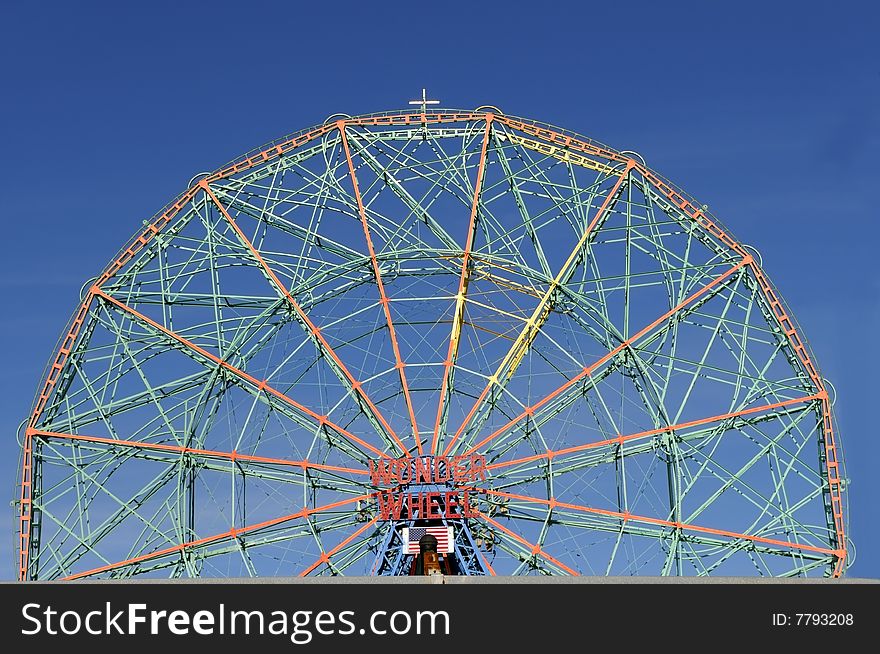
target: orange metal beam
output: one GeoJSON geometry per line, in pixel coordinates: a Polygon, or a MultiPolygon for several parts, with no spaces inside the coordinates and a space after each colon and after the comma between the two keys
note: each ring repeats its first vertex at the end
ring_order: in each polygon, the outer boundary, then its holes
{"type": "MultiPolygon", "coordinates": [[[[822,403],[822,410],[825,463],[835,532],[840,554],[832,576],[838,577],[843,573],[846,559],[846,528],[844,518],[840,470],[830,404],[824,382],[810,357],[794,322],[788,314],[771,284],[755,261],[750,258],[749,264],[774,317],[784,332],[797,358],[820,393],[826,393],[822,403]]],[[[707,232],[733,250],[746,257],[747,252],[741,245],[706,215],[702,209],[697,207],[646,167],[638,165],[640,173],[673,203],[707,232]]]]}
{"type": "Polygon", "coordinates": [[[646,326],[591,365],[583,368],[583,370],[539,401],[526,409],[524,411],[465,452],[465,454],[470,454],[481,448],[527,416],[533,415],[536,411],[569,388],[590,375],[598,368],[672,316],[681,309],[700,297],[725,280],[749,262],[751,257],[747,257],[686,298],[680,303],[646,326]]]}
{"type": "Polygon", "coordinates": [[[489,572],[490,576],[497,576],[496,572],[489,562],[478,548],[475,548],[475,551],[479,557],[488,572],[489,572]]]}
{"type": "MultiPolygon", "coordinates": [[[[95,285],[99,287],[113,277],[145,247],[194,197],[200,187],[196,185],[190,188],[149,223],[143,231],[136,233],[98,277],[95,285]]],[[[78,336],[93,295],[91,289],[74,316],[69,330],[50,368],[28,425],[35,427],[70,353],[73,344],[78,336]]],[[[216,172],[208,177],[209,182],[218,180],[280,156],[331,130],[332,126],[324,125],[287,140],[244,160],[216,172]]],[[[20,559],[19,580],[25,579],[28,565],[31,515],[31,456],[29,439],[26,435],[23,460],[20,511],[20,559]]]]}
{"type": "MultiPolygon", "coordinates": [[[[641,164],[635,166],[643,176],[703,229],[748,260],[774,315],[788,337],[796,354],[820,393],[825,393],[822,403],[826,458],[826,468],[837,540],[840,547],[836,552],[839,558],[834,570],[834,577],[842,574],[846,558],[846,540],[840,474],[830,405],[824,383],[807,353],[804,343],[770,283],[742,246],[672,187],[641,164]]],[[[499,120],[509,127],[567,148],[614,161],[625,162],[628,158],[611,149],[514,118],[478,112],[439,112],[422,115],[417,113],[383,115],[351,119],[348,124],[371,126],[385,126],[464,122],[490,118],[499,120]]],[[[96,288],[111,278],[192,200],[199,188],[197,184],[189,189],[129,242],[97,279],[96,288]]],[[[91,289],[74,317],[69,331],[49,371],[29,423],[31,427],[36,425],[81,328],[93,295],[91,289]]],[[[320,126],[237,162],[210,175],[206,182],[216,181],[276,158],[333,129],[334,124],[320,126]]],[[[25,434],[21,482],[20,517],[20,564],[19,579],[25,578],[28,565],[31,512],[31,436],[25,434]]]]}
{"type": "Polygon", "coordinates": [[[475,183],[469,222],[469,226],[462,258],[462,265],[458,290],[456,297],[456,307],[446,359],[444,363],[444,372],[441,385],[431,448],[432,453],[437,453],[441,425],[449,379],[457,354],[460,340],[464,309],[464,300],[469,281],[469,268],[475,232],[479,203],[479,199],[485,172],[486,157],[491,126],[494,117],[491,113],[486,115],[486,123],[475,183]]]}
{"type": "Polygon", "coordinates": [[[25,580],[29,563],[30,541],[30,529],[32,518],[32,450],[33,442],[30,434],[26,434],[23,445],[23,456],[20,495],[19,520],[19,581],[25,580]]]}
{"type": "Polygon", "coordinates": [[[250,169],[256,166],[278,158],[316,138],[324,135],[333,130],[333,124],[325,124],[307,131],[259,152],[251,156],[246,157],[209,175],[206,180],[210,183],[250,169]]]}
{"type": "MultiPolygon", "coordinates": [[[[817,390],[827,396],[822,402],[823,433],[825,452],[825,466],[829,484],[829,491],[836,535],[841,554],[833,573],[836,578],[843,573],[846,556],[846,537],[839,463],[830,403],[828,399],[824,381],[809,356],[805,344],[775,291],[758,265],[751,258],[745,248],[704,212],[663,179],[642,164],[636,163],[635,169],[666,198],[707,233],[724,245],[744,258],[749,258],[749,264],[778,323],[785,333],[795,353],[817,390]]],[[[499,116],[498,120],[509,127],[564,148],[579,151],[589,155],[619,162],[627,160],[625,156],[609,148],[560,133],[548,127],[531,124],[519,119],[499,116]]]]}
{"type": "Polygon", "coordinates": [[[401,454],[406,454],[408,450],[379,410],[368,396],[362,385],[351,373],[318,329],[277,276],[271,269],[257,250],[229,214],[204,179],[200,184],[206,194],[212,201],[255,258],[265,273],[272,281],[298,315],[309,331],[310,335],[320,343],[323,348],[323,352],[332,359],[346,378],[354,391],[364,402],[389,435],[395,442],[400,449],[401,454]]]}
{"type": "Polygon", "coordinates": [[[320,415],[269,385],[265,380],[260,380],[237,368],[231,364],[154,321],[122,302],[110,296],[97,287],[93,287],[93,293],[122,310],[136,317],[143,322],[230,372],[254,385],[258,388],[284,401],[312,418],[321,425],[325,425],[357,444],[382,458],[390,457],[339,425],[329,420],[327,416],[320,415]]]}
{"type": "Polygon", "coordinates": [[[480,518],[488,522],[520,543],[527,547],[532,555],[540,556],[550,562],[574,576],[581,576],[576,571],[561,562],[542,549],[539,545],[531,543],[518,534],[507,528],[487,515],[481,513],[480,518]]]}
{"type": "Polygon", "coordinates": [[[347,124],[363,126],[401,126],[463,122],[469,122],[487,119],[493,113],[475,112],[449,112],[442,111],[423,114],[419,112],[356,117],[345,120],[347,124]]]}
{"type": "MultiPolygon", "coordinates": [[[[95,285],[100,286],[110,279],[125,265],[149,242],[194,198],[201,186],[201,182],[189,188],[160,214],[141,232],[135,235],[112,262],[107,266],[97,280],[95,285]]],[[[213,173],[205,178],[204,182],[213,182],[243,171],[277,158],[332,130],[334,125],[322,125],[269,148],[213,173]]]]}
{"type": "Polygon", "coordinates": [[[593,442],[585,444],[537,454],[512,460],[494,463],[487,466],[488,470],[503,468],[542,459],[552,459],[562,456],[609,445],[618,444],[663,433],[671,433],[679,430],[752,414],[823,398],[825,393],[818,393],[813,395],[782,401],[776,403],[754,407],[735,412],[728,413],[690,421],[668,426],[593,442]]]}
{"type": "MultiPolygon", "coordinates": [[[[59,379],[81,330],[94,296],[90,289],[73,317],[66,334],[54,359],[48,369],[44,384],[28,422],[29,429],[36,425],[59,379]]],[[[19,523],[19,580],[25,580],[29,564],[30,540],[32,517],[33,472],[32,467],[32,436],[26,431],[23,444],[22,463],[20,486],[19,523]]]]}
{"type": "Polygon", "coordinates": [[[386,293],[367,220],[366,213],[359,187],[345,129],[345,121],[338,121],[337,126],[340,132],[360,218],[378,289],[388,328],[400,380],[411,423],[414,438],[420,455],[424,454],[405,371],[405,364],[402,359],[390,310],[390,300],[386,293]]]}
{"type": "Polygon", "coordinates": [[[506,492],[487,489],[479,489],[479,491],[491,495],[545,505],[552,509],[558,507],[586,513],[621,519],[625,522],[630,521],[676,528],[682,530],[715,535],[744,540],[787,548],[840,556],[841,551],[799,543],[793,543],[786,541],[696,525],[681,522],[643,516],[626,512],[620,512],[590,507],[558,501],[554,498],[547,500],[506,492]]]}
{"type": "Polygon", "coordinates": [[[823,380],[810,357],[793,321],[771,285],[756,263],[752,261],[751,268],[770,306],[771,311],[788,338],[796,356],[804,367],[813,383],[824,395],[822,399],[822,413],[826,472],[829,486],[828,492],[831,502],[831,507],[839,555],[838,560],[833,571],[833,576],[838,577],[842,575],[845,569],[847,552],[846,533],[842,493],[842,482],[830,402],[823,380]]]}
{"type": "Polygon", "coordinates": [[[189,541],[153,552],[70,575],[62,580],[73,580],[97,574],[141,562],[184,551],[190,548],[221,541],[258,530],[278,525],[289,521],[325,511],[369,498],[375,494],[368,494],[339,501],[312,509],[305,509],[295,513],[239,528],[233,528],[227,531],[198,539],[189,541]]]}
{"type": "Polygon", "coordinates": [[[298,575],[303,578],[322,564],[329,564],[330,558],[378,521],[378,517],[374,517],[341,542],[328,552],[323,553],[316,561],[298,575]]]}
{"type": "Polygon", "coordinates": [[[294,460],[242,454],[236,451],[226,452],[198,448],[175,446],[166,444],[121,440],[111,438],[29,429],[28,434],[32,436],[80,441],[149,450],[182,454],[191,454],[234,461],[242,461],[296,467],[303,469],[315,469],[361,475],[369,475],[366,470],[310,462],[306,460],[294,460]]]}
{"type": "Polygon", "coordinates": [[[545,126],[534,125],[517,118],[500,115],[498,120],[510,128],[539,138],[567,149],[610,160],[619,163],[625,163],[630,159],[622,154],[606,147],[567,135],[561,134],[545,126]]]}
{"type": "Polygon", "coordinates": [[[445,448],[444,456],[448,455],[455,442],[470,424],[475,414],[491,390],[493,385],[500,383],[502,376],[511,377],[525,353],[537,337],[542,326],[550,314],[550,302],[568,272],[575,264],[595,227],[610,208],[611,204],[635,164],[631,159],[618,178],[570,254],[524,326],[519,336],[511,346],[496,370],[445,448]]]}

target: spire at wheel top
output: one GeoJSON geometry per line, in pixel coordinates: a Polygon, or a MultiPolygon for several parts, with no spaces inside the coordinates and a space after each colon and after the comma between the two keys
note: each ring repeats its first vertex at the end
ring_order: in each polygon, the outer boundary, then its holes
{"type": "Polygon", "coordinates": [[[440,104],[440,100],[428,100],[425,87],[422,90],[422,95],[421,99],[413,100],[409,101],[408,105],[421,105],[421,112],[424,114],[426,111],[427,105],[436,105],[440,104]]]}

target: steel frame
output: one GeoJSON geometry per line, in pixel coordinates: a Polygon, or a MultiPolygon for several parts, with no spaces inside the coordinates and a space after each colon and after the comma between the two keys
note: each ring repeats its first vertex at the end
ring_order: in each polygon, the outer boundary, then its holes
{"type": "Polygon", "coordinates": [[[844,477],[826,385],[791,314],[751,254],[698,204],[634,157],[550,126],[493,112],[429,110],[338,119],[270,144],[198,180],[135,235],[88,288],[52,358],[23,435],[19,504],[19,579],[249,574],[402,574],[409,566],[399,550],[400,524],[379,521],[366,465],[370,459],[483,453],[489,458],[490,481],[477,486],[479,519],[456,520],[457,558],[464,574],[744,574],[841,576],[847,565],[844,477]]]}

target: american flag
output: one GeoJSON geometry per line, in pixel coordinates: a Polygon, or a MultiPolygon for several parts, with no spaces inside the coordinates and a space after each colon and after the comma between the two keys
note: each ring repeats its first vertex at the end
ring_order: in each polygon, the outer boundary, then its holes
{"type": "Polygon", "coordinates": [[[420,552],[419,541],[425,534],[430,534],[436,537],[438,542],[437,553],[452,553],[454,549],[453,527],[449,526],[441,526],[439,527],[424,527],[404,528],[402,535],[403,540],[406,545],[406,554],[417,554],[420,552]]]}

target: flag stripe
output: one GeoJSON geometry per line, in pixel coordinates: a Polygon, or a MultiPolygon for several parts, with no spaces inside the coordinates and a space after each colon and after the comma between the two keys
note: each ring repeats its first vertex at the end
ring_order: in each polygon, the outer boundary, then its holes
{"type": "Polygon", "coordinates": [[[426,534],[430,534],[436,537],[438,542],[437,553],[452,553],[454,549],[453,527],[426,527],[404,528],[402,535],[406,548],[406,554],[418,554],[420,550],[419,545],[419,540],[426,534]]]}

